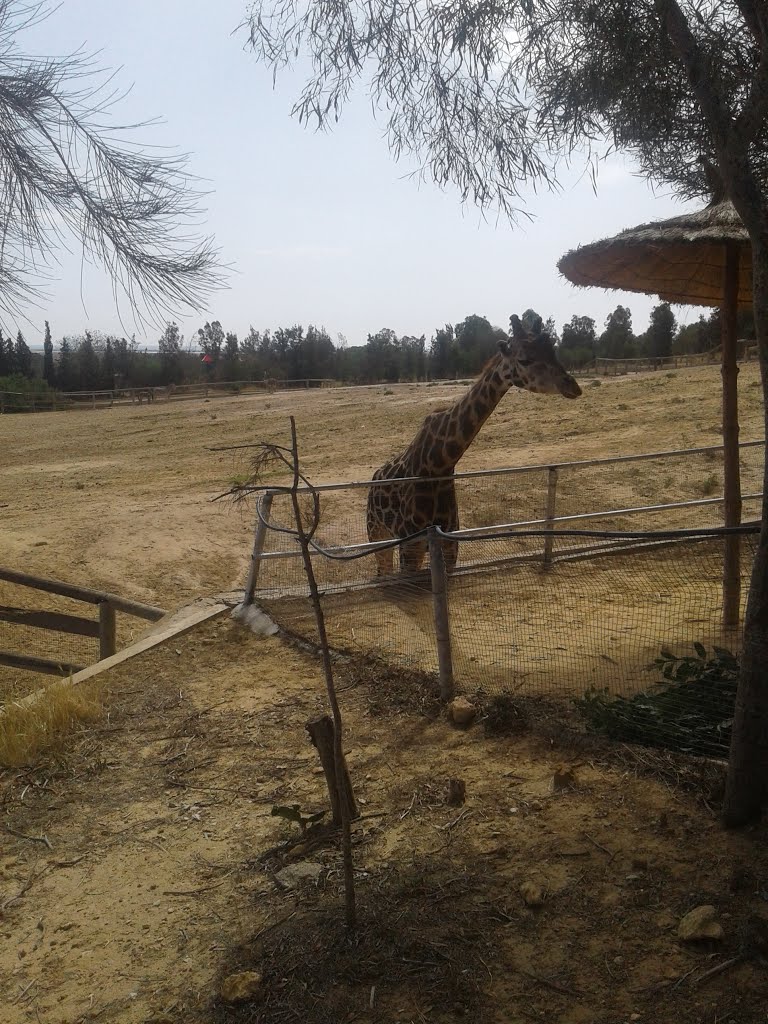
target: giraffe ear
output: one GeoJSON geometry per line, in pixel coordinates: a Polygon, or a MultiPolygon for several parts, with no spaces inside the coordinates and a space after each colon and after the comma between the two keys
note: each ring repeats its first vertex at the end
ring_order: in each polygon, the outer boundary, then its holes
{"type": "Polygon", "coordinates": [[[508,340],[501,337],[498,341],[498,346],[499,350],[505,357],[509,357],[512,351],[508,340]]]}

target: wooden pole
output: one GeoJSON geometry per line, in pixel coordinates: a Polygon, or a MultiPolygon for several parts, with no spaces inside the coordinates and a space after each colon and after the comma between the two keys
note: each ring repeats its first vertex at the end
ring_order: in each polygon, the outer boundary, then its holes
{"type": "Polygon", "coordinates": [[[447,577],[443,552],[442,542],[433,528],[429,535],[429,547],[434,619],[437,645],[441,699],[445,702],[452,700],[455,694],[451,647],[447,587],[447,577]]]}
{"type": "Polygon", "coordinates": [[[261,558],[265,544],[271,507],[275,492],[267,491],[261,501],[261,516],[257,516],[254,542],[250,566],[245,588],[244,605],[249,605],[253,603],[254,595],[258,580],[261,562],[261,558]]]}
{"type": "Polygon", "coordinates": [[[114,607],[109,601],[104,601],[99,604],[99,636],[100,660],[110,657],[116,653],[116,616],[114,607]]]}
{"type": "MultiPolygon", "coordinates": [[[[741,497],[739,455],[739,428],[737,379],[739,370],[737,359],[737,319],[739,276],[739,244],[734,242],[726,243],[722,315],[722,416],[724,455],[724,523],[727,528],[741,524],[741,497]]],[[[723,628],[730,629],[738,626],[740,619],[740,537],[736,535],[725,538],[723,578],[723,628]]]]}
{"type": "MultiPolygon", "coordinates": [[[[554,521],[556,509],[556,500],[558,471],[556,467],[550,467],[548,470],[548,487],[545,517],[546,520],[545,525],[545,530],[554,530],[554,521]]],[[[554,539],[552,535],[545,536],[544,547],[543,563],[545,567],[549,567],[553,560],[553,543],[554,539]]]]}
{"type": "Polygon", "coordinates": [[[334,726],[332,718],[325,714],[307,722],[306,727],[313,744],[317,749],[325,776],[332,808],[333,824],[340,827],[342,820],[342,800],[344,802],[349,821],[356,819],[359,815],[347,766],[342,753],[342,779],[337,778],[336,761],[334,747],[334,726]]]}

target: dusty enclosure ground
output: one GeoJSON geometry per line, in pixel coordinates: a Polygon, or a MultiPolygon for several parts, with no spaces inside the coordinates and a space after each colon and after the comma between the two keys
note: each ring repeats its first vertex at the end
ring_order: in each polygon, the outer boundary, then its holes
{"type": "MultiPolygon", "coordinates": [[[[717,775],[671,758],[661,776],[656,755],[575,744],[533,704],[530,731],[490,738],[481,723],[459,732],[442,719],[421,680],[340,664],[339,686],[347,718],[346,748],[362,815],[353,832],[361,929],[353,938],[342,935],[337,838],[317,832],[293,847],[299,829],[271,815],[273,805],[298,805],[305,814],[325,807],[324,783],[303,724],[326,706],[317,660],[280,638],[257,639],[223,617],[111,671],[105,680],[104,715],[37,766],[0,774],[0,1018],[4,1024],[291,1022],[489,1022],[752,1024],[765,1021],[768,876],[765,829],[727,835],[717,825],[717,775]],[[678,938],[679,921],[689,910],[712,905],[723,938],[691,943],[678,938]],[[222,979],[241,970],[260,974],[251,999],[231,1005],[220,997],[222,979]],[[279,871],[298,861],[313,879],[293,890],[279,883],[279,871]],[[448,781],[459,778],[467,785],[464,805],[447,805],[448,781]]],[[[0,417],[4,566],[112,591],[170,609],[242,582],[251,541],[252,511],[209,500],[244,472],[243,454],[210,451],[215,445],[286,439],[289,412],[297,416],[306,469],[314,481],[364,477],[409,439],[425,412],[457,395],[462,388],[418,386],[249,397],[74,413],[0,417]]],[[[604,381],[573,404],[526,394],[509,395],[461,464],[464,469],[587,458],[718,442],[720,382],[716,366],[604,381]]],[[[762,409],[756,366],[746,365],[740,379],[742,438],[760,437],[762,409]]],[[[34,678],[8,673],[1,678],[2,699],[38,684],[34,678]]],[[[632,485],[652,497],[669,489],[667,477],[648,475],[632,485]]],[[[121,617],[122,629],[140,631],[143,625],[121,617]]],[[[715,467],[700,474],[702,495],[715,467]]]]}
{"type": "Polygon", "coordinates": [[[717,798],[717,773],[697,772],[671,759],[664,779],[642,774],[643,755],[573,746],[539,719],[528,732],[488,738],[481,723],[459,732],[435,714],[434,698],[410,681],[347,664],[337,666],[347,722],[346,751],[362,815],[353,830],[360,928],[352,938],[343,933],[338,841],[319,831],[297,845],[298,828],[271,816],[272,805],[298,805],[304,815],[326,807],[325,785],[303,724],[326,706],[316,659],[278,638],[258,639],[223,618],[112,671],[107,680],[108,716],[36,769],[9,771],[2,776],[3,853],[0,862],[0,996],[4,1024],[239,1022],[334,1024],[341,1022],[501,1022],[749,1024],[765,1021],[768,860],[765,828],[740,835],[722,832],[711,809],[717,798]],[[680,918],[701,904],[714,906],[723,938],[688,943],[677,938],[680,918]],[[231,1005],[220,997],[223,978],[245,970],[260,974],[251,999],[231,1005]],[[452,777],[465,781],[466,803],[452,807],[445,800],[452,777]],[[287,889],[280,871],[297,863],[312,878],[287,889]],[[691,777],[691,792],[670,784],[691,777]]]}
{"type": "MultiPolygon", "coordinates": [[[[200,595],[230,590],[244,581],[253,530],[253,507],[211,500],[247,474],[249,450],[215,451],[218,446],[288,439],[288,414],[296,415],[305,472],[315,483],[369,478],[376,467],[409,441],[426,413],[455,399],[466,389],[463,385],[417,384],[386,387],[306,391],[59,413],[0,416],[0,503],[3,519],[2,566],[114,592],[171,610],[200,595]]],[[[513,390],[504,399],[458,466],[463,470],[550,463],[720,443],[720,375],[716,365],[619,378],[583,379],[584,395],[575,402],[513,390]]],[[[699,456],[688,464],[630,463],[571,482],[565,473],[558,487],[560,514],[610,507],[712,496],[720,486],[721,460],[699,456]]],[[[460,488],[459,501],[463,525],[500,522],[541,515],[546,494],[546,476],[473,484],[460,488]]],[[[363,539],[365,491],[325,494],[322,538],[363,539]]],[[[33,654],[87,663],[96,656],[92,640],[31,631],[22,638],[33,654]]],[[[762,437],[762,401],[757,364],[744,364],[739,379],[741,439],[762,437]]],[[[0,603],[82,614],[84,606],[0,584],[0,603]]],[[[761,449],[751,449],[742,458],[744,493],[759,489],[761,449]]],[[[653,517],[644,524],[647,528],[717,521],[715,508],[704,508],[692,518],[653,517]]],[[[0,696],[42,681],[0,670],[0,696]]],[[[119,638],[123,643],[140,634],[146,623],[119,615],[119,638]]],[[[466,612],[482,618],[482,600],[475,594],[466,612]]],[[[0,622],[0,648],[11,646],[10,628],[0,622]]],[[[754,513],[755,504],[746,502],[745,516],[754,513]]]]}

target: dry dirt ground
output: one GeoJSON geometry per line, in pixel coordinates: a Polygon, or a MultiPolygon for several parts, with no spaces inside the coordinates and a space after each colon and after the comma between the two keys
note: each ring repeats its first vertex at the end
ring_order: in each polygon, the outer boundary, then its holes
{"type": "Polygon", "coordinates": [[[744,834],[724,834],[706,802],[717,799],[710,782],[670,761],[666,781],[637,774],[644,757],[572,746],[565,735],[548,732],[540,717],[525,734],[486,738],[481,724],[462,732],[446,724],[421,684],[346,663],[337,666],[346,716],[346,751],[362,815],[353,830],[359,928],[353,936],[343,934],[338,843],[322,834],[280,849],[299,829],[271,816],[272,805],[298,805],[305,814],[325,807],[324,782],[303,724],[326,706],[317,660],[279,638],[258,639],[224,617],[108,673],[105,719],[38,767],[3,774],[0,902],[0,999],[4,1024],[247,1022],[319,1024],[406,1022],[539,1022],[570,1024],[764,1022],[768,992],[768,859],[765,828],[744,834]],[[702,903],[715,906],[724,938],[687,944],[676,936],[680,917],[702,903]],[[232,1006],[219,997],[223,977],[245,969],[262,975],[252,999],[232,1006]],[[278,871],[295,862],[313,865],[317,878],[294,890],[281,887],[278,871]],[[450,777],[467,784],[463,807],[445,803],[450,777]],[[540,891],[541,905],[529,908],[520,892],[527,883],[540,891]],[[554,773],[567,765],[566,787],[552,792],[554,773]],[[675,777],[693,780],[692,793],[669,783],[675,777]]]}
{"type": "MultiPolygon", "coordinates": [[[[316,483],[369,478],[374,469],[411,439],[424,414],[460,396],[463,386],[422,384],[297,392],[117,407],[109,409],[0,417],[0,512],[3,522],[2,566],[106,590],[172,610],[200,595],[232,590],[244,580],[253,529],[253,507],[211,500],[247,473],[249,450],[212,450],[264,440],[288,441],[288,414],[296,415],[305,472],[316,483]]],[[[577,402],[515,391],[506,396],[460,464],[462,470],[542,464],[720,443],[720,377],[716,365],[619,378],[584,379],[584,394],[577,402]]],[[[719,492],[720,460],[700,455],[686,463],[628,463],[571,481],[562,473],[558,494],[559,513],[707,497],[719,492]]],[[[458,489],[463,525],[505,522],[542,515],[547,476],[473,481],[458,489]]],[[[321,539],[347,541],[364,539],[364,490],[324,494],[321,539]]],[[[58,635],[32,631],[23,637],[15,626],[15,638],[39,655],[87,663],[94,658],[93,641],[70,638],[63,647],[58,635]]],[[[741,437],[746,440],[762,437],[762,403],[757,364],[747,363],[740,374],[741,437]]],[[[613,526],[656,528],[716,522],[716,506],[688,515],[609,523],[613,526]]],[[[743,454],[743,492],[759,490],[761,449],[750,449],[743,454]]],[[[31,592],[0,584],[0,604],[28,606],[31,592]]],[[[143,629],[141,621],[118,615],[120,639],[125,643],[143,629]]],[[[83,606],[46,596],[43,607],[83,615],[83,606]]],[[[421,632],[403,619],[403,644],[422,644],[421,632]]],[[[17,691],[25,682],[6,673],[0,676],[0,688],[17,691]]],[[[263,573],[266,584],[289,567],[283,561],[263,573]]],[[[465,616],[476,618],[484,600],[475,593],[465,616]]],[[[588,616],[593,594],[573,594],[588,616]]],[[[11,646],[7,628],[0,623],[0,648],[11,646]]],[[[745,516],[754,515],[755,503],[746,502],[745,516]]],[[[652,593],[666,588],[648,584],[652,593]]]]}
{"type": "MultiPolygon", "coordinates": [[[[421,680],[340,666],[348,729],[346,747],[363,816],[354,831],[361,929],[350,939],[341,934],[339,855],[334,839],[320,836],[293,850],[278,847],[295,828],[270,815],[275,803],[312,811],[325,806],[324,784],[303,724],[326,705],[317,660],[280,638],[258,639],[222,618],[113,670],[105,681],[105,717],[37,766],[0,775],[0,1019],[4,1022],[300,1022],[474,1021],[621,1024],[626,1021],[764,1022],[768,987],[763,960],[768,900],[765,830],[730,836],[717,826],[717,788],[675,761],[661,779],[642,773],[646,755],[582,749],[546,725],[545,709],[534,708],[531,732],[489,739],[480,725],[458,732],[439,716],[421,680]],[[679,917],[701,903],[715,906],[725,936],[709,945],[685,944],[676,938],[679,917]],[[255,1000],[229,1007],[217,997],[222,976],[243,968],[262,972],[255,1000]],[[281,888],[274,875],[291,859],[320,865],[318,880],[295,892],[281,888]],[[445,805],[447,781],[466,781],[466,805],[445,805]],[[562,762],[574,768],[573,785],[553,794],[552,777],[562,762]],[[519,892],[526,881],[542,889],[543,904],[531,910],[519,892]]],[[[251,512],[210,500],[244,471],[242,454],[210,451],[217,445],[286,439],[288,413],[296,413],[307,472],[315,482],[364,477],[410,437],[426,411],[460,393],[457,386],[421,386],[236,398],[0,419],[0,503],[3,519],[3,566],[117,592],[172,609],[196,597],[231,589],[243,578],[251,542],[251,512]]],[[[718,442],[719,376],[709,367],[605,381],[572,404],[520,393],[508,396],[461,465],[465,469],[595,457],[718,442]]],[[[762,436],[762,411],[756,366],[745,366],[741,378],[742,438],[762,436]]],[[[0,680],[5,697],[30,687],[20,676],[0,680]]],[[[659,490],[663,478],[638,485],[659,490]]]]}

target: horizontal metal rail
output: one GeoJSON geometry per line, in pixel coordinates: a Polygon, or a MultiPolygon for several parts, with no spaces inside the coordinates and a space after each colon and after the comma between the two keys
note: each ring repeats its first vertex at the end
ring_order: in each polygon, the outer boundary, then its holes
{"type": "MultiPolygon", "coordinates": [[[[525,528],[553,524],[651,512],[667,511],[672,509],[722,504],[724,498],[699,499],[683,502],[600,511],[555,517],[551,519],[540,519],[472,528],[468,528],[450,532],[440,531],[445,536],[456,540],[483,539],[483,534],[505,531],[518,531],[525,528]]],[[[393,540],[385,540],[330,546],[325,549],[328,553],[339,554],[367,551],[371,553],[380,548],[387,548],[393,545],[393,540]]],[[[294,551],[263,551],[259,557],[264,560],[299,558],[302,552],[298,548],[294,551]]],[[[555,530],[545,532],[559,539],[566,539],[567,533],[555,530]]],[[[762,494],[758,492],[741,496],[744,501],[762,498],[762,494]]],[[[397,539],[396,544],[407,542],[408,538],[397,539]]],[[[536,531],[536,535],[543,535],[545,531],[536,531]]],[[[706,533],[706,527],[701,532],[706,533]]]]}
{"type": "MultiPolygon", "coordinates": [[[[440,477],[399,477],[388,480],[371,480],[317,484],[311,487],[301,486],[296,489],[300,492],[306,493],[348,489],[369,488],[374,485],[382,486],[416,482],[472,479],[534,472],[539,471],[576,469],[595,466],[644,461],[662,458],[670,458],[724,451],[724,446],[717,445],[683,449],[679,449],[631,455],[565,462],[556,462],[517,467],[506,467],[489,470],[479,470],[462,472],[440,477]]],[[[241,490],[246,493],[260,493],[271,491],[277,494],[289,492],[292,488],[287,486],[282,488],[273,484],[267,484],[257,487],[245,487],[241,490]]],[[[765,440],[754,440],[739,443],[739,449],[764,446],[765,440]]],[[[251,447],[250,444],[237,447],[251,447]]],[[[218,448],[214,450],[226,450],[226,448],[218,448]]]]}

